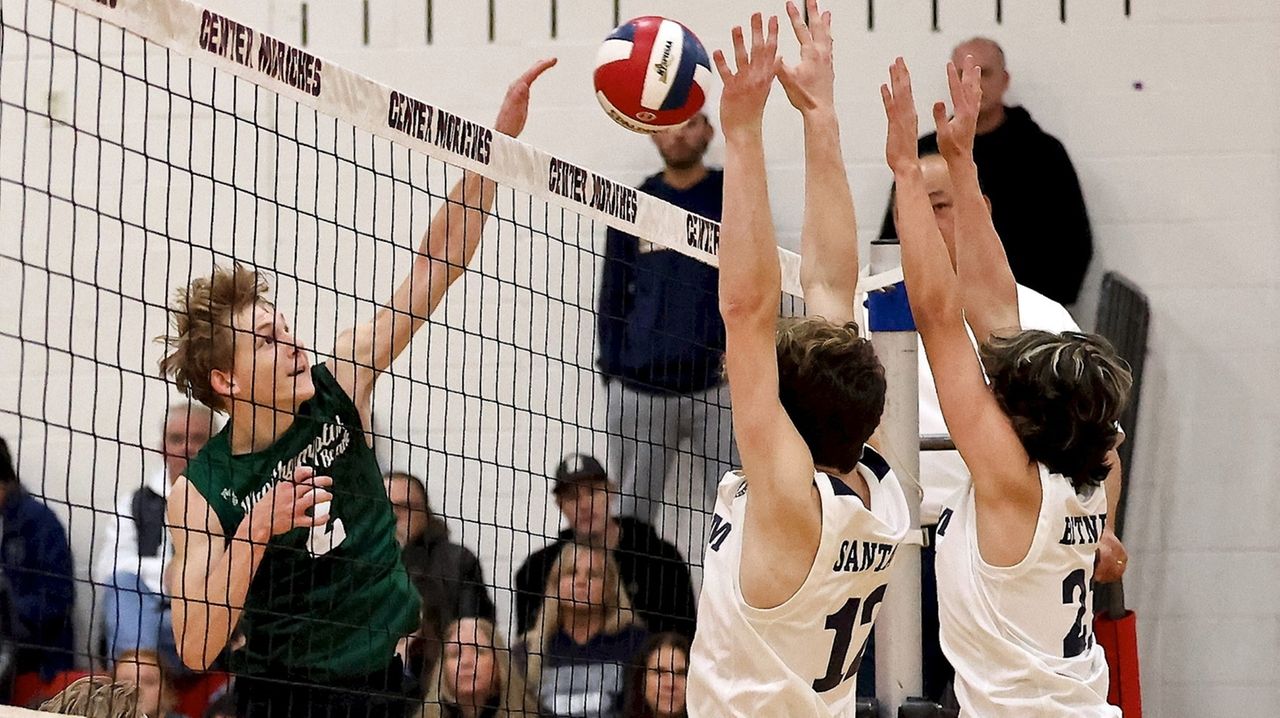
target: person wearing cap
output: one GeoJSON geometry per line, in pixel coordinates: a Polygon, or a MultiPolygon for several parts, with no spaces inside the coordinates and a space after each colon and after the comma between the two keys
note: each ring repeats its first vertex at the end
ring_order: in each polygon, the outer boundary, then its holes
{"type": "Polygon", "coordinates": [[[634,610],[651,632],[674,631],[692,639],[696,614],[694,594],[688,566],[675,546],[661,539],[649,524],[633,516],[614,516],[611,503],[614,486],[600,462],[590,455],[573,454],[566,457],[556,469],[552,493],[568,525],[552,543],[530,555],[515,574],[517,631],[522,634],[531,628],[543,598],[549,572],[565,544],[572,542],[608,548],[616,561],[623,584],[629,594],[634,610]]]}

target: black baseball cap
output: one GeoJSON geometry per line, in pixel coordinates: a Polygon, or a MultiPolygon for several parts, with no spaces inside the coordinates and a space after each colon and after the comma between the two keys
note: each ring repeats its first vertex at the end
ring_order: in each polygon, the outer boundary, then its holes
{"type": "Polygon", "coordinates": [[[558,466],[555,473],[555,482],[552,494],[559,495],[578,485],[598,482],[607,483],[609,479],[604,468],[598,460],[588,454],[574,453],[565,457],[558,466]]]}

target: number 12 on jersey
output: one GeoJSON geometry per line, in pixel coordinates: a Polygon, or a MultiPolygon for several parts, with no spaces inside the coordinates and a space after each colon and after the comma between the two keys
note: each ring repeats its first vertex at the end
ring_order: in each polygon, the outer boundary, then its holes
{"type": "Polygon", "coordinates": [[[815,691],[820,693],[832,690],[847,680],[856,676],[865,650],[865,639],[860,647],[855,658],[846,671],[845,664],[852,641],[855,625],[867,625],[873,622],[876,609],[883,599],[888,584],[884,584],[875,589],[864,601],[858,597],[852,597],[847,600],[843,607],[826,618],[825,629],[835,631],[834,638],[826,674],[813,682],[812,686],[815,691]]]}

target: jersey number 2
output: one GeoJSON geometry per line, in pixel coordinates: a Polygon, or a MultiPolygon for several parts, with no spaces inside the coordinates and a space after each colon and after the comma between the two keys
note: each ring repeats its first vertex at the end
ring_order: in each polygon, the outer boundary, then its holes
{"type": "Polygon", "coordinates": [[[858,618],[860,604],[862,609],[859,625],[867,625],[873,621],[875,609],[883,599],[887,585],[881,585],[867,597],[865,603],[858,597],[850,597],[841,609],[826,618],[825,628],[836,632],[833,643],[826,675],[814,681],[812,685],[815,691],[821,693],[831,690],[857,674],[865,649],[865,640],[851,665],[845,670],[845,663],[852,641],[855,622],[858,618]]]}
{"type": "Polygon", "coordinates": [[[1079,608],[1076,619],[1071,629],[1063,640],[1063,656],[1069,658],[1081,655],[1092,646],[1093,639],[1084,621],[1089,593],[1089,589],[1085,569],[1076,569],[1065,578],[1063,584],[1062,598],[1064,605],[1073,605],[1077,603],[1077,593],[1079,608]]]}

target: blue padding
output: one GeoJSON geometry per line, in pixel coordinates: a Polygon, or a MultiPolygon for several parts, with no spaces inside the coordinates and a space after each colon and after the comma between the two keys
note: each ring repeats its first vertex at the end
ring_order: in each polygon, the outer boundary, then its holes
{"type": "Polygon", "coordinates": [[[905,284],[899,282],[884,290],[869,293],[866,305],[869,310],[869,329],[873,332],[914,331],[916,328],[909,304],[905,284]]]}

